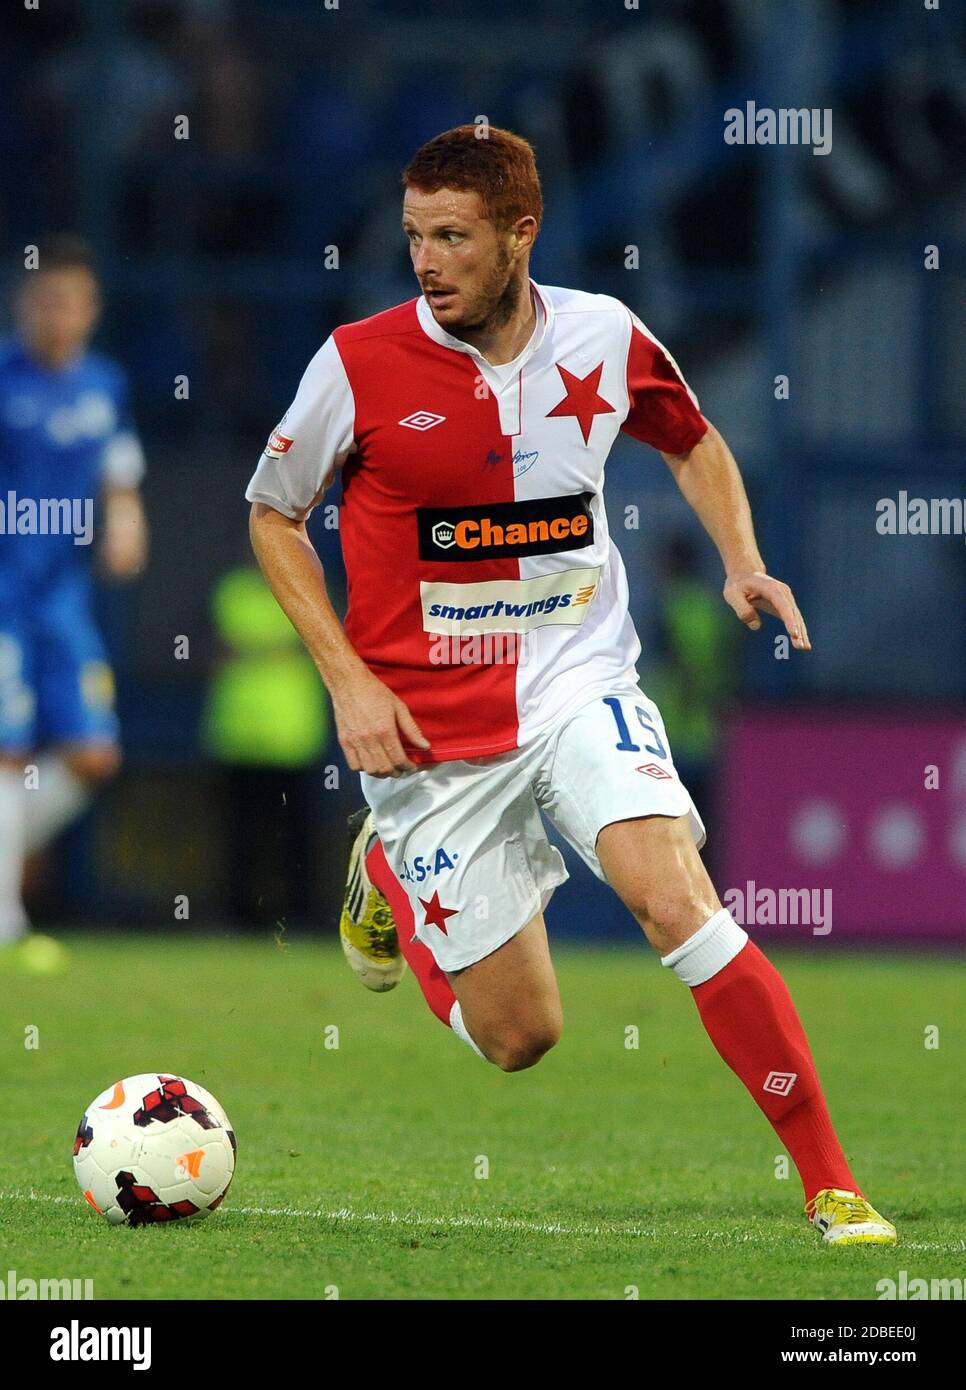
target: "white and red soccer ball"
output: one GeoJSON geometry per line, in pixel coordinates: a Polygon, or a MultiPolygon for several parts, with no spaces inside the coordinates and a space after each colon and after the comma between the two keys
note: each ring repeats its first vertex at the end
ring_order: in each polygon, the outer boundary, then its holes
{"type": "Polygon", "coordinates": [[[216,1098],[196,1083],[169,1073],[147,1073],[120,1080],[91,1101],[80,1123],[74,1145],[74,1172],[87,1202],[112,1224],[140,1225],[202,1218],[215,1210],[224,1198],[234,1173],[236,1146],[233,1128],[216,1098]]]}

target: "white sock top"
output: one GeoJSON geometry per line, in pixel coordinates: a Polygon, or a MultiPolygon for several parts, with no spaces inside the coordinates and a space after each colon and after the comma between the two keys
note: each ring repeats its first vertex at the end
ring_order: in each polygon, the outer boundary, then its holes
{"type": "Polygon", "coordinates": [[[661,959],[662,965],[672,970],[690,988],[708,981],[734,959],[748,941],[748,934],[736,923],[728,910],[722,908],[680,946],[661,959]]]}

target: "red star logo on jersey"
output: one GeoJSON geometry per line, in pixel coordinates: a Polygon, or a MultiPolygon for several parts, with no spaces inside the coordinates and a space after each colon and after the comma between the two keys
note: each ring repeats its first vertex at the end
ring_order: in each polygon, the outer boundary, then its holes
{"type": "Polygon", "coordinates": [[[558,363],[557,367],[567,394],[548,414],[546,418],[569,416],[575,416],[578,420],[585,445],[588,443],[594,417],[598,414],[613,413],[616,408],[597,393],[604,364],[602,360],[585,378],[579,378],[558,363]]]}
{"type": "Polygon", "coordinates": [[[442,906],[439,899],[438,891],[434,891],[433,897],[428,901],[421,898],[419,900],[425,911],[424,925],[429,924],[435,925],[444,934],[448,934],[445,924],[447,918],[457,913],[460,909],[448,909],[442,906]]]}

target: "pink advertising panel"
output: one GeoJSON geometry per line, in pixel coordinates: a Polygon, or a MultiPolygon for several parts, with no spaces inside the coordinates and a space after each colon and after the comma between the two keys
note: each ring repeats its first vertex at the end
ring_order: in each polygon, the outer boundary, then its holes
{"type": "Polygon", "coordinates": [[[717,880],[722,899],[739,920],[751,921],[753,936],[798,941],[808,937],[966,940],[966,720],[947,717],[748,712],[732,720],[723,752],[720,825],[724,842],[717,880]]]}

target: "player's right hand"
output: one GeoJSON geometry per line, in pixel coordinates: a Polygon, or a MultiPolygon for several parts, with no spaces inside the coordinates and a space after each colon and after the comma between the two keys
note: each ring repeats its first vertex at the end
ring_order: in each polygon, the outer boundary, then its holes
{"type": "Polygon", "coordinates": [[[338,739],[350,769],[379,777],[396,777],[416,767],[403,750],[401,735],[413,746],[429,749],[430,745],[406,706],[381,680],[366,671],[331,693],[338,739]]]}

